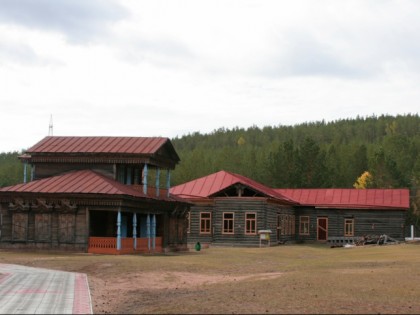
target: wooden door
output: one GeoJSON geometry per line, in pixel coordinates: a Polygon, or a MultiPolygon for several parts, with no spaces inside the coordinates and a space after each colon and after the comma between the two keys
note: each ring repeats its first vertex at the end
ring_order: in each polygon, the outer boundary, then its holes
{"type": "Polygon", "coordinates": [[[317,240],[320,241],[327,241],[328,237],[328,218],[326,217],[321,217],[317,218],[317,240]]]}

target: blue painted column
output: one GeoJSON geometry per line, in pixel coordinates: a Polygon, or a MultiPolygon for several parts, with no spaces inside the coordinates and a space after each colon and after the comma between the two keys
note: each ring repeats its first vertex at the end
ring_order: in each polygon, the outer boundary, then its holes
{"type": "Polygon", "coordinates": [[[145,164],[143,170],[143,193],[146,194],[147,194],[147,188],[148,182],[147,184],[148,174],[148,166],[149,165],[145,164]]]}
{"type": "Polygon", "coordinates": [[[24,165],[24,178],[23,182],[26,183],[27,181],[27,163],[25,160],[24,165]]]}
{"type": "Polygon", "coordinates": [[[133,247],[135,251],[137,248],[137,217],[135,212],[133,215],[133,247]]]}
{"type": "Polygon", "coordinates": [[[167,191],[167,197],[169,197],[170,183],[170,171],[171,170],[167,169],[166,187],[167,191]]]}
{"type": "Polygon", "coordinates": [[[117,216],[117,250],[121,250],[121,212],[119,209],[117,216]]]}
{"type": "Polygon", "coordinates": [[[150,244],[151,230],[150,216],[148,213],[147,218],[147,233],[148,245],[148,249],[150,252],[151,244],[150,244]]]}
{"type": "Polygon", "coordinates": [[[158,198],[160,194],[159,190],[160,182],[160,170],[158,167],[156,170],[156,184],[155,182],[156,190],[156,195],[158,198]]]}
{"type": "Polygon", "coordinates": [[[156,244],[156,216],[157,215],[153,214],[152,219],[152,230],[151,228],[152,234],[152,249],[155,250],[156,244]]]}

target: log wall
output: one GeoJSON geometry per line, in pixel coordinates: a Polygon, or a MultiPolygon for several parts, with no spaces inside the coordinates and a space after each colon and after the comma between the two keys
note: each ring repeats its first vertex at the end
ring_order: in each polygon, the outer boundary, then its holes
{"type": "MultiPolygon", "coordinates": [[[[277,244],[277,216],[280,214],[292,214],[294,210],[290,207],[286,208],[276,204],[268,203],[266,198],[243,198],[245,197],[231,198],[214,198],[214,205],[195,205],[191,207],[190,214],[190,230],[188,234],[188,243],[191,245],[199,242],[204,245],[208,244],[217,245],[240,246],[258,246],[260,242],[258,232],[258,230],[272,230],[270,237],[272,245],[277,244]],[[253,235],[245,234],[245,215],[248,211],[256,213],[257,219],[256,234],[253,235]],[[211,234],[200,234],[200,212],[211,212],[211,234]],[[223,234],[223,212],[234,212],[234,234],[223,234]]],[[[288,239],[293,238],[290,234],[281,238],[288,239]]]]}
{"type": "Polygon", "coordinates": [[[372,234],[379,235],[385,234],[393,238],[400,240],[404,240],[404,226],[406,218],[406,210],[369,210],[365,209],[361,210],[343,209],[318,209],[311,207],[296,208],[296,238],[299,240],[308,240],[313,241],[317,240],[317,217],[328,217],[328,237],[344,237],[344,219],[354,219],[354,236],[360,236],[372,234]],[[309,231],[310,235],[299,235],[299,216],[309,216],[310,220],[309,231]]]}
{"type": "Polygon", "coordinates": [[[52,211],[46,212],[10,210],[6,204],[1,204],[0,213],[1,217],[0,226],[0,248],[22,248],[45,249],[60,249],[82,251],[87,251],[87,240],[86,209],[82,207],[78,208],[77,211],[67,212],[52,211]]]}

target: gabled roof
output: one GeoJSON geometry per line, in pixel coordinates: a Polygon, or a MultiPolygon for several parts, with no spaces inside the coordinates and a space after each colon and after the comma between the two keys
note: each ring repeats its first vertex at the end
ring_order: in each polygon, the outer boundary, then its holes
{"type": "Polygon", "coordinates": [[[170,140],[168,138],[156,137],[73,137],[51,136],[47,136],[29,149],[26,152],[30,154],[37,153],[109,153],[132,154],[154,154],[165,144],[170,140]]]}
{"type": "Polygon", "coordinates": [[[3,193],[30,193],[53,194],[59,193],[66,194],[83,194],[106,195],[112,195],[127,196],[141,198],[156,199],[170,201],[180,201],[181,199],[177,198],[162,196],[158,198],[146,195],[140,190],[135,189],[131,186],[125,185],[92,170],[80,170],[42,179],[36,180],[26,183],[0,188],[0,195],[3,193]]]}
{"type": "Polygon", "coordinates": [[[295,202],[270,188],[262,184],[241,175],[225,171],[220,171],[177,186],[172,187],[170,191],[172,195],[176,195],[183,198],[189,199],[206,198],[211,197],[220,192],[228,188],[237,184],[241,184],[254,190],[265,196],[280,200],[286,203],[295,203],[295,202]]]}
{"type": "Polygon", "coordinates": [[[210,198],[232,186],[239,184],[246,186],[268,197],[284,201],[290,204],[323,208],[348,209],[409,209],[410,205],[409,200],[409,189],[273,189],[240,175],[225,171],[220,171],[171,188],[171,194],[191,200],[203,198],[210,198]]]}
{"type": "Polygon", "coordinates": [[[171,142],[168,138],[157,137],[75,137],[49,136],[43,139],[27,150],[24,155],[18,157],[30,163],[100,163],[123,164],[139,164],[146,163],[160,167],[173,169],[180,159],[171,142]]]}
{"type": "Polygon", "coordinates": [[[409,198],[409,189],[275,189],[275,191],[284,195],[298,202],[302,205],[326,208],[340,208],[363,209],[407,209],[410,207],[409,198]]]}

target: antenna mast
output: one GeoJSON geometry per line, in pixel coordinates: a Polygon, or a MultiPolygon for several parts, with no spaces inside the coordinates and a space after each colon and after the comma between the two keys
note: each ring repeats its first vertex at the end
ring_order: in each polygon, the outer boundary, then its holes
{"type": "Polygon", "coordinates": [[[50,116],[49,129],[48,136],[53,136],[53,124],[52,113],[50,116]]]}

